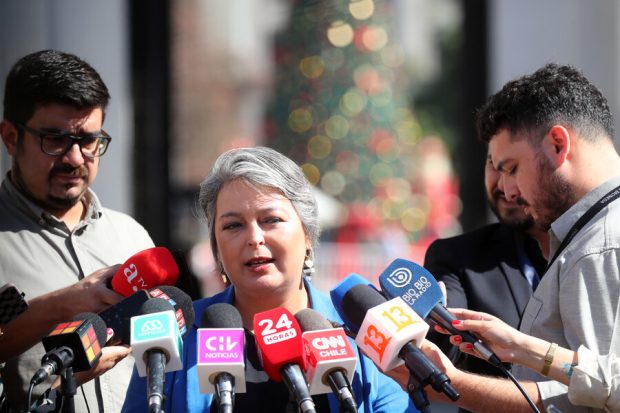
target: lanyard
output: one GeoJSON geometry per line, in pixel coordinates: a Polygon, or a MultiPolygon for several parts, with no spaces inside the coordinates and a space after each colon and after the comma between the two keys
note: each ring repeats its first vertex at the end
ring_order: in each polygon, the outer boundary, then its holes
{"type": "Polygon", "coordinates": [[[547,271],[560,254],[567,246],[581,229],[600,211],[606,206],[615,200],[620,197],[620,186],[617,186],[601,198],[598,202],[593,205],[577,220],[568,233],[557,250],[553,257],[549,262],[547,266],[547,271]]]}

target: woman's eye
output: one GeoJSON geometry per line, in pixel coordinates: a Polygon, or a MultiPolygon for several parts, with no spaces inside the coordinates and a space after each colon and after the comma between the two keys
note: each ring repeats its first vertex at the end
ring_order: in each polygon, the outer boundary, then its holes
{"type": "Polygon", "coordinates": [[[234,222],[232,223],[228,223],[223,225],[223,230],[226,230],[238,228],[241,225],[238,223],[234,222]]]}
{"type": "Polygon", "coordinates": [[[270,217],[266,219],[265,218],[265,222],[270,223],[276,223],[284,221],[281,218],[277,217],[270,217]]]}

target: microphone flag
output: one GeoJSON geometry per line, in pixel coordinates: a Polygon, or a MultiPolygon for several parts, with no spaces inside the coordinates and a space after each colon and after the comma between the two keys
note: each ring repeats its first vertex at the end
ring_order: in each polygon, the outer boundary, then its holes
{"type": "MultiPolygon", "coordinates": [[[[168,353],[166,357],[168,361],[165,367],[165,372],[177,371],[182,369],[182,353],[183,345],[181,336],[177,325],[177,321],[173,311],[163,311],[159,312],[131,317],[131,344],[133,355],[144,355],[150,350],[156,348],[168,353]]],[[[142,377],[146,376],[146,365],[143,357],[135,357],[135,361],[138,373],[142,377]]]]}
{"type": "MultiPolygon", "coordinates": [[[[215,380],[212,376],[224,372],[236,377],[244,377],[245,362],[244,361],[244,343],[245,337],[243,328],[201,328],[197,330],[197,361],[200,390],[201,393],[215,393],[216,391],[214,384],[215,380]]],[[[243,394],[246,390],[246,384],[244,380],[235,380],[235,392],[243,394]]]]}

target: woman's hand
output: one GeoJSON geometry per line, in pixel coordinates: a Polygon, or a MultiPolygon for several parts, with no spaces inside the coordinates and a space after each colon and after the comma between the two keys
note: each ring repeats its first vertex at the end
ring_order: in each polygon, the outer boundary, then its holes
{"type": "MultiPolygon", "coordinates": [[[[518,362],[519,357],[528,344],[528,336],[513,328],[502,321],[498,318],[486,313],[463,309],[448,309],[459,320],[454,322],[453,325],[457,330],[473,332],[486,345],[504,362],[518,362]]],[[[463,343],[461,336],[455,335],[450,336],[450,342],[454,345],[458,346],[462,352],[483,358],[473,347],[472,343],[463,343]]],[[[443,333],[447,332],[438,330],[443,333]]]]}
{"type": "MultiPolygon", "coordinates": [[[[101,348],[101,355],[99,359],[90,370],[75,373],[75,379],[78,386],[100,376],[117,365],[121,361],[131,353],[131,347],[127,346],[106,346],[101,348]]],[[[110,339],[114,334],[112,329],[108,327],[106,341],[110,339]]],[[[60,380],[58,377],[51,387],[56,388],[60,386],[60,380]]]]}

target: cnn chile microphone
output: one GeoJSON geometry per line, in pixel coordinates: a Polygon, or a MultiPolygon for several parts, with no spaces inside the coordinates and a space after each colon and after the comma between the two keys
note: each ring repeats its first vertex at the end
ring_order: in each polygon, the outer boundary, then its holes
{"type": "Polygon", "coordinates": [[[471,343],[478,352],[491,364],[502,369],[501,360],[489,349],[471,332],[458,330],[453,327],[452,322],[457,319],[447,310],[445,306],[443,293],[435,278],[423,267],[410,261],[402,259],[396,259],[385,269],[379,277],[379,282],[384,293],[390,297],[399,297],[420,316],[432,324],[437,324],[452,334],[461,336],[463,341],[471,343]]]}
{"type": "Polygon", "coordinates": [[[279,307],[274,309],[254,314],[253,325],[257,345],[264,370],[271,380],[278,382],[284,381],[290,393],[294,397],[299,409],[303,413],[315,413],[315,406],[308,389],[308,385],[302,370],[306,370],[306,365],[303,342],[299,325],[291,313],[285,308],[279,307]]]}
{"type": "Polygon", "coordinates": [[[201,319],[201,327],[197,331],[197,367],[199,383],[201,393],[214,393],[221,413],[229,413],[233,412],[235,393],[246,393],[244,343],[245,335],[240,314],[234,306],[226,303],[217,303],[209,306],[204,310],[201,319]]]}
{"type": "Polygon", "coordinates": [[[387,301],[377,290],[367,285],[360,284],[352,287],[343,295],[342,309],[352,322],[350,327],[352,331],[357,332],[356,343],[383,371],[390,370],[404,362],[411,374],[413,381],[421,388],[429,384],[438,392],[442,392],[453,400],[458,400],[459,394],[450,383],[449,378],[431,362],[425,354],[418,348],[428,330],[428,325],[399,298],[387,301]]]}
{"type": "Polygon", "coordinates": [[[94,366],[101,356],[101,348],[106,339],[106,324],[97,314],[87,312],[76,315],[72,321],[60,323],[53,328],[48,335],[43,338],[42,342],[46,352],[41,362],[41,368],[37,370],[31,380],[31,385],[38,385],[52,375],[58,375],[69,366],[76,372],[89,370],[94,366]]]}
{"type": "Polygon", "coordinates": [[[357,406],[352,392],[350,383],[354,375],[357,357],[348,340],[343,328],[336,328],[318,312],[308,308],[297,312],[295,316],[303,332],[302,337],[304,343],[307,365],[306,374],[309,384],[310,394],[323,394],[332,391],[338,398],[344,412],[357,413],[357,406]]]}
{"type": "Polygon", "coordinates": [[[177,281],[179,277],[179,267],[172,253],[166,247],[154,247],[138,252],[125,261],[111,279],[111,286],[114,291],[126,297],[139,290],[146,289],[162,285],[174,285],[177,281]]]}
{"type": "Polygon", "coordinates": [[[145,302],[142,306],[142,315],[131,317],[131,345],[138,374],[142,377],[147,376],[147,396],[150,412],[159,412],[163,403],[164,395],[164,373],[182,369],[182,341],[173,307],[166,299],[154,298],[145,302]]]}

